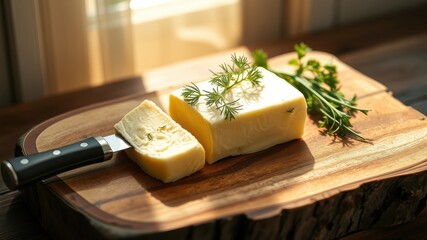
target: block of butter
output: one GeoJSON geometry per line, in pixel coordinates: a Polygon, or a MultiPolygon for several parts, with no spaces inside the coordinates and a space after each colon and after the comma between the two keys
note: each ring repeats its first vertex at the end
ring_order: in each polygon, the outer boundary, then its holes
{"type": "Polygon", "coordinates": [[[138,106],[125,115],[115,126],[116,131],[130,143],[134,147],[126,150],[127,155],[143,169],[148,174],[166,183],[175,181],[191,174],[201,169],[205,163],[205,152],[202,146],[193,135],[184,129],[167,115],[157,106],[149,100],[145,100],[138,106]]]}
{"type": "MultiPolygon", "coordinates": [[[[183,88],[171,93],[169,100],[169,113],[172,118],[196,137],[204,147],[207,163],[213,163],[225,157],[255,152],[265,149],[278,144],[302,137],[307,114],[306,102],[303,94],[284,80],[264,68],[259,67],[262,77],[260,86],[252,87],[251,82],[243,81],[240,86],[232,89],[228,96],[232,100],[240,99],[238,104],[243,106],[234,119],[226,121],[218,109],[206,106],[206,100],[201,98],[197,104],[192,106],[185,101],[181,95],[183,88]]],[[[207,81],[196,84],[201,90],[212,91],[212,85],[207,81]]]]}

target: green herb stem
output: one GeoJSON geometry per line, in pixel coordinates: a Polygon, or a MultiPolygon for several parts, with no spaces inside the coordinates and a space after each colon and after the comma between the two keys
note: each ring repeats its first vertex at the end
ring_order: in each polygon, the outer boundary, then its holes
{"type": "Polygon", "coordinates": [[[337,134],[344,137],[347,133],[351,133],[357,139],[363,141],[368,141],[363,136],[355,131],[350,123],[351,113],[358,111],[367,114],[369,110],[356,107],[356,96],[350,99],[346,99],[340,91],[339,80],[337,76],[336,66],[331,64],[322,64],[318,61],[314,59],[309,59],[305,64],[302,60],[311,49],[306,44],[296,44],[294,48],[297,54],[296,58],[290,60],[289,64],[296,67],[295,73],[291,74],[275,71],[268,67],[267,56],[262,50],[258,50],[253,53],[256,66],[263,66],[285,80],[299,90],[303,94],[306,99],[309,113],[317,112],[321,114],[323,119],[318,121],[319,127],[325,127],[329,134],[337,134]],[[303,74],[307,72],[310,74],[303,74]],[[329,89],[325,88],[326,85],[329,89]]]}
{"type": "Polygon", "coordinates": [[[234,119],[236,114],[242,109],[243,105],[238,105],[239,99],[228,101],[226,98],[229,92],[244,81],[248,81],[251,82],[252,86],[258,86],[262,77],[260,71],[255,67],[250,65],[247,58],[243,56],[237,57],[234,53],[231,57],[232,64],[222,64],[219,66],[222,71],[216,72],[211,71],[212,75],[210,82],[212,86],[212,91],[205,90],[201,91],[197,85],[193,83],[185,86],[181,94],[186,102],[191,105],[196,105],[202,97],[204,98],[208,107],[214,106],[226,120],[230,120],[234,119]]]}

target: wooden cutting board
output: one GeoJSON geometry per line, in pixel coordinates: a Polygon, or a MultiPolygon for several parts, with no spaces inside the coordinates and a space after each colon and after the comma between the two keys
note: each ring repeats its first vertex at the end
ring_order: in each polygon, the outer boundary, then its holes
{"type": "MultiPolygon", "coordinates": [[[[402,104],[393,97],[386,87],[358,72],[331,55],[320,52],[314,52],[309,55],[323,62],[330,61],[337,65],[343,91],[349,96],[357,93],[359,106],[371,110],[368,115],[356,114],[352,121],[354,128],[371,141],[361,142],[347,138],[341,139],[326,135],[317,127],[314,118],[307,119],[303,138],[279,145],[257,153],[227,158],[206,167],[195,174],[171,184],[164,184],[148,176],[123,153],[115,154],[112,160],[73,170],[28,187],[23,190],[24,195],[46,229],[53,237],[75,239],[79,237],[116,239],[121,238],[144,237],[150,239],[262,239],[289,238],[301,239],[322,238],[336,238],[362,229],[390,226],[411,220],[425,210],[427,195],[427,122],[422,114],[402,104]]],[[[35,127],[23,137],[20,146],[23,153],[28,154],[51,149],[93,136],[113,134],[113,126],[125,114],[145,99],[150,99],[167,111],[169,92],[186,83],[203,80],[207,78],[194,78],[186,79],[181,77],[176,79],[164,79],[160,91],[127,97],[82,108],[51,119],[35,127]]],[[[213,62],[217,57],[201,61],[189,62],[178,68],[163,69],[171,76],[179,76],[200,67],[201,62],[206,71],[223,62],[213,62]]],[[[293,54],[286,54],[270,59],[270,65],[280,71],[292,71],[286,64],[293,54]]]]}

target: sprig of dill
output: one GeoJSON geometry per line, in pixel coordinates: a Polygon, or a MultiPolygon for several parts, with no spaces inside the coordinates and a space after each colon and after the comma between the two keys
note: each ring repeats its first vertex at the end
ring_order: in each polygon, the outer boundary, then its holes
{"type": "Polygon", "coordinates": [[[310,113],[320,113],[322,117],[318,122],[319,127],[326,128],[327,133],[334,135],[344,136],[350,132],[356,139],[366,141],[366,139],[353,129],[350,119],[353,113],[359,111],[367,115],[369,110],[356,107],[356,95],[347,100],[340,90],[339,80],[337,74],[336,66],[328,63],[323,64],[314,59],[310,59],[306,62],[302,60],[311,49],[305,43],[301,43],[294,46],[297,57],[289,61],[290,65],[295,66],[296,69],[294,74],[274,71],[268,67],[267,57],[266,53],[261,50],[253,51],[254,65],[264,67],[278,76],[284,79],[299,90],[303,94],[306,99],[308,111],[310,113]]]}
{"type": "Polygon", "coordinates": [[[234,119],[236,114],[243,108],[238,103],[240,99],[230,100],[227,99],[227,94],[235,87],[244,81],[249,81],[254,86],[258,86],[262,77],[260,72],[255,65],[253,67],[245,56],[236,56],[236,54],[232,54],[231,59],[232,64],[226,64],[226,63],[219,65],[221,70],[217,72],[211,71],[212,76],[209,82],[212,86],[212,90],[201,90],[196,84],[192,83],[189,85],[185,85],[181,94],[186,102],[193,106],[197,104],[201,98],[205,98],[206,104],[209,107],[214,107],[219,110],[221,114],[226,120],[230,120],[234,119]]]}

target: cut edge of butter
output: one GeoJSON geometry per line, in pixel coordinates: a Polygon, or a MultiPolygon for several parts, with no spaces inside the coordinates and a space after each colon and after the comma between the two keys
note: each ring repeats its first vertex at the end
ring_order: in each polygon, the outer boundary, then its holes
{"type": "Polygon", "coordinates": [[[183,128],[152,102],[148,100],[144,100],[141,104],[126,114],[114,127],[118,133],[130,143],[132,147],[125,151],[129,158],[139,165],[143,171],[149,175],[166,183],[175,181],[192,174],[203,168],[205,161],[205,151],[203,147],[193,135],[183,128]]]}

